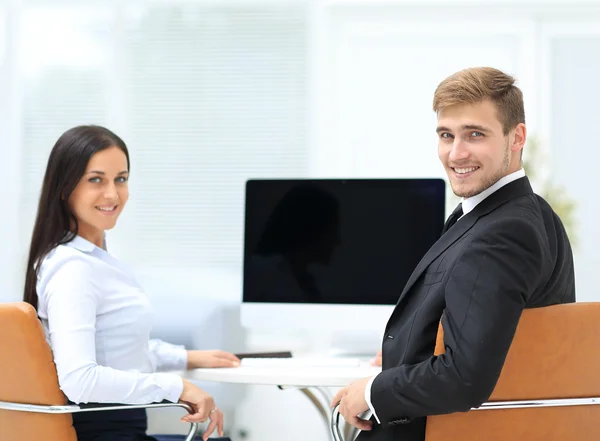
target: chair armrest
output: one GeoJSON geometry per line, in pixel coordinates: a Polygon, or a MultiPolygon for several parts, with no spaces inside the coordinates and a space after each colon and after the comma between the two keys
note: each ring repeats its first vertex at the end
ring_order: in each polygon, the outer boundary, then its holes
{"type": "MultiPolygon", "coordinates": [[[[506,409],[527,408],[550,407],[580,406],[589,405],[600,405],[600,397],[589,397],[585,398],[580,398],[550,399],[509,401],[487,402],[478,407],[470,410],[491,410],[506,409]]],[[[330,428],[334,441],[344,441],[344,438],[339,427],[340,414],[338,409],[339,403],[332,409],[330,423],[330,428]]]]}
{"type": "MultiPolygon", "coordinates": [[[[0,401],[0,409],[25,412],[52,414],[59,414],[88,412],[107,411],[134,409],[161,408],[166,407],[181,407],[191,414],[195,413],[189,404],[166,402],[134,405],[122,404],[81,404],[77,405],[73,404],[67,405],[38,405],[18,403],[6,402],[0,401]]],[[[198,429],[198,423],[190,423],[190,429],[184,441],[191,441],[194,439],[198,429]]]]}
{"type": "Polygon", "coordinates": [[[334,406],[331,412],[330,427],[331,431],[334,441],[344,441],[344,438],[340,430],[339,425],[340,414],[338,409],[339,403],[334,406]]]}
{"type": "Polygon", "coordinates": [[[551,407],[581,406],[588,405],[600,405],[600,397],[579,397],[575,398],[553,399],[536,399],[528,400],[506,401],[495,401],[483,403],[480,407],[471,409],[472,410],[492,410],[505,409],[528,408],[551,407]]]}

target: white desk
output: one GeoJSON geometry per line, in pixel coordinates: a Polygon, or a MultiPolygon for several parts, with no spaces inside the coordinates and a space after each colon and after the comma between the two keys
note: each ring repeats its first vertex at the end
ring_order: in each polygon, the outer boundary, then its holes
{"type": "Polygon", "coordinates": [[[332,387],[343,387],[354,381],[375,375],[380,372],[381,368],[371,366],[366,359],[359,367],[270,367],[247,367],[216,369],[197,369],[188,371],[184,374],[184,378],[194,381],[206,381],[261,385],[273,385],[281,389],[296,388],[306,395],[317,408],[325,420],[327,431],[331,437],[329,428],[330,422],[330,403],[334,396],[325,388],[332,387]]]}

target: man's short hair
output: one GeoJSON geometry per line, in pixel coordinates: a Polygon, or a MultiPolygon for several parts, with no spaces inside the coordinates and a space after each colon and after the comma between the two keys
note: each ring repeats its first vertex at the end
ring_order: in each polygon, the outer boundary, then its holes
{"type": "Polygon", "coordinates": [[[441,82],[435,92],[433,102],[433,110],[437,112],[451,106],[461,104],[474,104],[489,98],[496,106],[499,119],[503,126],[504,136],[519,123],[525,123],[525,115],[522,91],[515,84],[515,79],[499,70],[491,67],[476,67],[462,70],[453,74],[441,82]]]}

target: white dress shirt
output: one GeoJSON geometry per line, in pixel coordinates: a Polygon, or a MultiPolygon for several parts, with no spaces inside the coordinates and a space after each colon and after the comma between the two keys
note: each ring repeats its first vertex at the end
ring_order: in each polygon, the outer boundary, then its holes
{"type": "MultiPolygon", "coordinates": [[[[503,177],[487,189],[480,193],[469,198],[463,198],[462,203],[463,215],[458,220],[458,221],[472,210],[487,197],[499,189],[507,184],[525,176],[525,171],[521,168],[515,172],[503,177]]],[[[366,385],[365,392],[365,399],[373,415],[380,425],[380,421],[376,414],[371,401],[371,390],[373,382],[376,376],[373,376],[366,385]]]]}
{"type": "Polygon", "coordinates": [[[185,348],[149,338],[152,325],[153,310],[147,296],[135,279],[131,270],[107,252],[77,235],[71,242],[58,246],[42,261],[37,282],[38,312],[55,361],[60,387],[70,401],[77,403],[107,403],[140,404],[164,401],[177,402],[183,390],[183,381],[178,374],[158,372],[170,370],[185,370],[187,366],[187,352],[185,348]]]}

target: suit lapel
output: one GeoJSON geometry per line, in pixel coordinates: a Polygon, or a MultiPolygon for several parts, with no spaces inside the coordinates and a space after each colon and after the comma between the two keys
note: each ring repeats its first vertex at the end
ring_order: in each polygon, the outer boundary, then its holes
{"type": "Polygon", "coordinates": [[[397,303],[398,306],[417,280],[430,264],[448,248],[470,230],[480,217],[486,215],[513,198],[533,193],[531,186],[527,177],[516,180],[504,186],[489,196],[480,203],[469,213],[463,217],[453,226],[439,238],[421,260],[411,275],[402,292],[397,303]]]}
{"type": "Polygon", "coordinates": [[[471,215],[474,213],[469,213],[455,223],[446,233],[445,232],[429,250],[421,260],[411,275],[402,292],[398,301],[398,305],[419,277],[433,261],[449,247],[466,233],[474,225],[478,218],[478,217],[471,215]]]}

